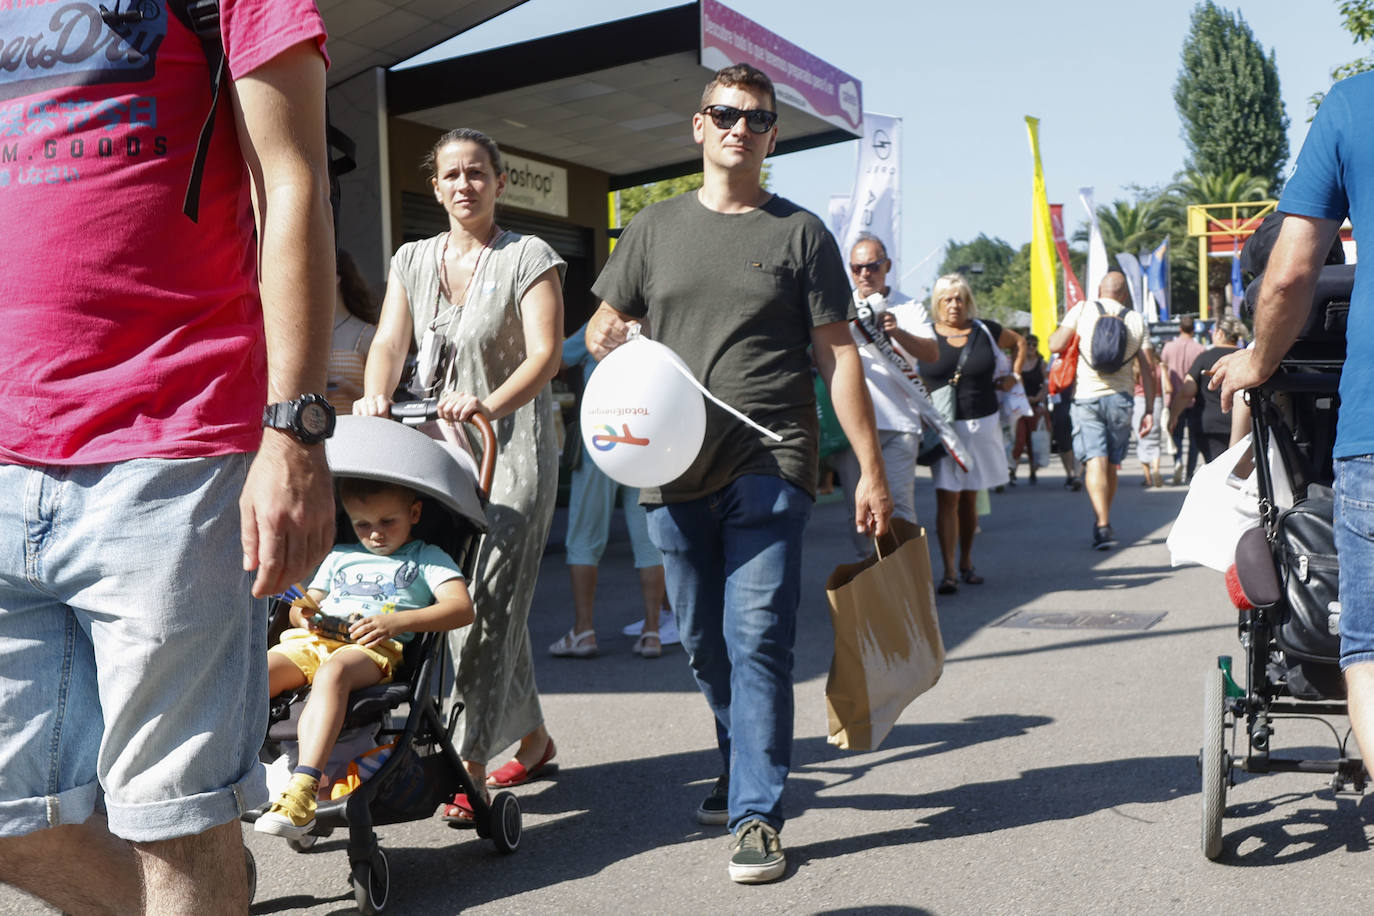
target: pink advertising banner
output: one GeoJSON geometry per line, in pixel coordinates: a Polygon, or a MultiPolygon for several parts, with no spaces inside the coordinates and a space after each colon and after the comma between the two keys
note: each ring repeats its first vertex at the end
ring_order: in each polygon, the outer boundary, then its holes
{"type": "Polygon", "coordinates": [[[715,0],[701,0],[701,65],[713,71],[738,63],[747,63],[766,73],[773,81],[779,100],[843,129],[859,134],[863,131],[861,85],[859,81],[715,0]]]}

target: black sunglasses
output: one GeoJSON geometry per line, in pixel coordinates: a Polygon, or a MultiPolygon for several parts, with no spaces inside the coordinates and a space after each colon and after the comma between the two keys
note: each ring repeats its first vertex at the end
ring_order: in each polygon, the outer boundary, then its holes
{"type": "Polygon", "coordinates": [[[858,274],[865,270],[869,270],[875,272],[882,268],[887,259],[880,259],[875,261],[864,263],[852,263],[849,265],[852,273],[858,274]]]}
{"type": "Polygon", "coordinates": [[[762,134],[768,132],[777,122],[777,112],[759,109],[744,110],[724,105],[711,105],[701,110],[701,114],[708,115],[719,130],[730,130],[742,118],[746,119],[746,124],[751,133],[762,134]]]}

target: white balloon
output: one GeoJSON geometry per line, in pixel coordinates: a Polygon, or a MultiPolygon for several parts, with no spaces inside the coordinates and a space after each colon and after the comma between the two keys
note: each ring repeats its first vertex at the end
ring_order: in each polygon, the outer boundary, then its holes
{"type": "Polygon", "coordinates": [[[701,392],[674,365],[691,374],[677,354],[664,345],[640,336],[619,346],[597,365],[583,391],[580,419],[581,434],[588,453],[605,474],[622,485],[633,487],[658,487],[677,479],[692,463],[700,452],[705,430],[705,405],[701,392]]]}

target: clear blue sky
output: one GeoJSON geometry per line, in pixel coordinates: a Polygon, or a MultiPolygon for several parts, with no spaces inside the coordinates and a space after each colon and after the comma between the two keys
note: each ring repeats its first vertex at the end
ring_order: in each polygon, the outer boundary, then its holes
{"type": "MultiPolygon", "coordinates": [[[[862,81],[865,109],[904,118],[902,254],[906,290],[914,295],[933,281],[941,254],[916,264],[951,239],[964,242],[983,232],[1018,246],[1029,240],[1032,167],[1023,117],[1038,116],[1049,200],[1066,204],[1066,227],[1071,234],[1086,216],[1076,197],[1079,186],[1093,186],[1099,204],[1129,196],[1127,186],[1167,184],[1187,156],[1171,94],[1194,0],[1158,0],[1151,4],[1064,0],[1054,3],[881,0],[850,4],[807,0],[723,0],[729,6],[862,81]]],[[[1341,28],[1335,0],[1220,0],[1219,5],[1242,13],[1262,48],[1275,51],[1283,97],[1290,121],[1290,166],[1306,133],[1310,94],[1328,88],[1330,69],[1364,53],[1341,28]]],[[[440,47],[422,59],[468,53],[675,5],[661,0],[532,0],[440,47]]],[[[856,142],[771,159],[773,190],[824,216],[830,195],[849,192],[853,177],[856,142]]]]}

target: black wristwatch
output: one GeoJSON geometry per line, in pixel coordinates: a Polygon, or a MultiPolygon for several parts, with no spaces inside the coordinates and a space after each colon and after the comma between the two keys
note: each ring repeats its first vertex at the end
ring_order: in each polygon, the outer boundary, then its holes
{"type": "Polygon", "coordinates": [[[269,404],[263,410],[263,426],[288,432],[303,444],[317,444],[333,434],[336,423],[336,414],[334,408],[323,396],[316,394],[305,394],[291,401],[269,404]]]}

